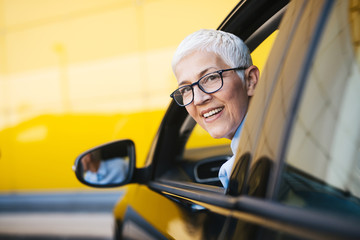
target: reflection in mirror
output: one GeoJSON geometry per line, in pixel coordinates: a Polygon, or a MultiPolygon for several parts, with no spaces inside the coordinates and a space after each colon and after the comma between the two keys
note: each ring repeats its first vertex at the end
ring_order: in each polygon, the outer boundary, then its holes
{"type": "Polygon", "coordinates": [[[76,173],[79,180],[85,183],[93,185],[101,185],[105,186],[114,185],[118,185],[124,182],[127,178],[129,174],[130,170],[129,166],[130,164],[130,158],[132,154],[130,146],[129,141],[120,141],[104,145],[97,148],[91,150],[81,155],[77,160],[76,173]]]}

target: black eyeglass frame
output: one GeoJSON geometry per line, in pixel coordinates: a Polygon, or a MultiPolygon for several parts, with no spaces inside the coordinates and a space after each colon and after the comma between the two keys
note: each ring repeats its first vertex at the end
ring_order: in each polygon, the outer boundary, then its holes
{"type": "Polygon", "coordinates": [[[234,68],[224,69],[220,70],[209,73],[208,73],[203,76],[197,81],[191,84],[182,86],[174,91],[175,92],[171,93],[170,97],[174,99],[175,101],[179,106],[184,107],[192,103],[194,99],[194,90],[193,88],[196,84],[199,88],[199,89],[205,93],[209,94],[214,93],[220,90],[223,86],[223,78],[222,73],[227,71],[238,70],[244,70],[248,68],[249,67],[236,67],[238,68],[234,68]],[[209,92],[205,91],[199,83],[202,79],[211,74],[215,74],[213,73],[217,73],[220,75],[221,81],[221,85],[217,90],[209,92]],[[176,94],[174,93],[180,90],[180,89],[185,87],[189,87],[190,86],[192,90],[192,100],[187,104],[181,104],[178,102],[177,101],[174,95],[176,94]]]}

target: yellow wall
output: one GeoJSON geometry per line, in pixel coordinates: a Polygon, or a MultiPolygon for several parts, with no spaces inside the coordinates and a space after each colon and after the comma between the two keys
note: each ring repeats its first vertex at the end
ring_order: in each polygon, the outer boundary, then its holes
{"type": "Polygon", "coordinates": [[[135,141],[139,163],[143,162],[152,140],[167,106],[170,101],[169,94],[176,86],[176,82],[172,74],[170,64],[172,55],[179,42],[188,34],[201,28],[216,28],[236,4],[236,0],[207,1],[202,0],[32,0],[0,0],[0,172],[0,191],[5,192],[29,190],[69,189],[84,187],[75,179],[71,167],[76,156],[83,151],[98,144],[122,138],[130,138],[135,141]]]}

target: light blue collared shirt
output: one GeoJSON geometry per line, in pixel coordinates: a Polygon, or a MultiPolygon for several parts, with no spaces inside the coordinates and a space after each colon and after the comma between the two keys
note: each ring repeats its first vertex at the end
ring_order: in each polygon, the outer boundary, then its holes
{"type": "Polygon", "coordinates": [[[235,160],[235,156],[240,139],[240,135],[245,121],[245,117],[236,131],[234,136],[232,139],[231,144],[231,148],[233,155],[233,156],[222,165],[219,171],[219,172],[218,176],[221,182],[225,189],[229,186],[228,185],[231,173],[232,168],[235,160]]]}

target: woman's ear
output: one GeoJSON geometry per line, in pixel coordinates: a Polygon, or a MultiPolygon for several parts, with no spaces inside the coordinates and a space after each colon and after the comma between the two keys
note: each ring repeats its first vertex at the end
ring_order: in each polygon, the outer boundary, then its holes
{"type": "Polygon", "coordinates": [[[253,65],[251,66],[245,70],[245,75],[247,91],[247,94],[249,97],[254,95],[256,85],[257,85],[259,77],[259,69],[255,66],[253,65]]]}

